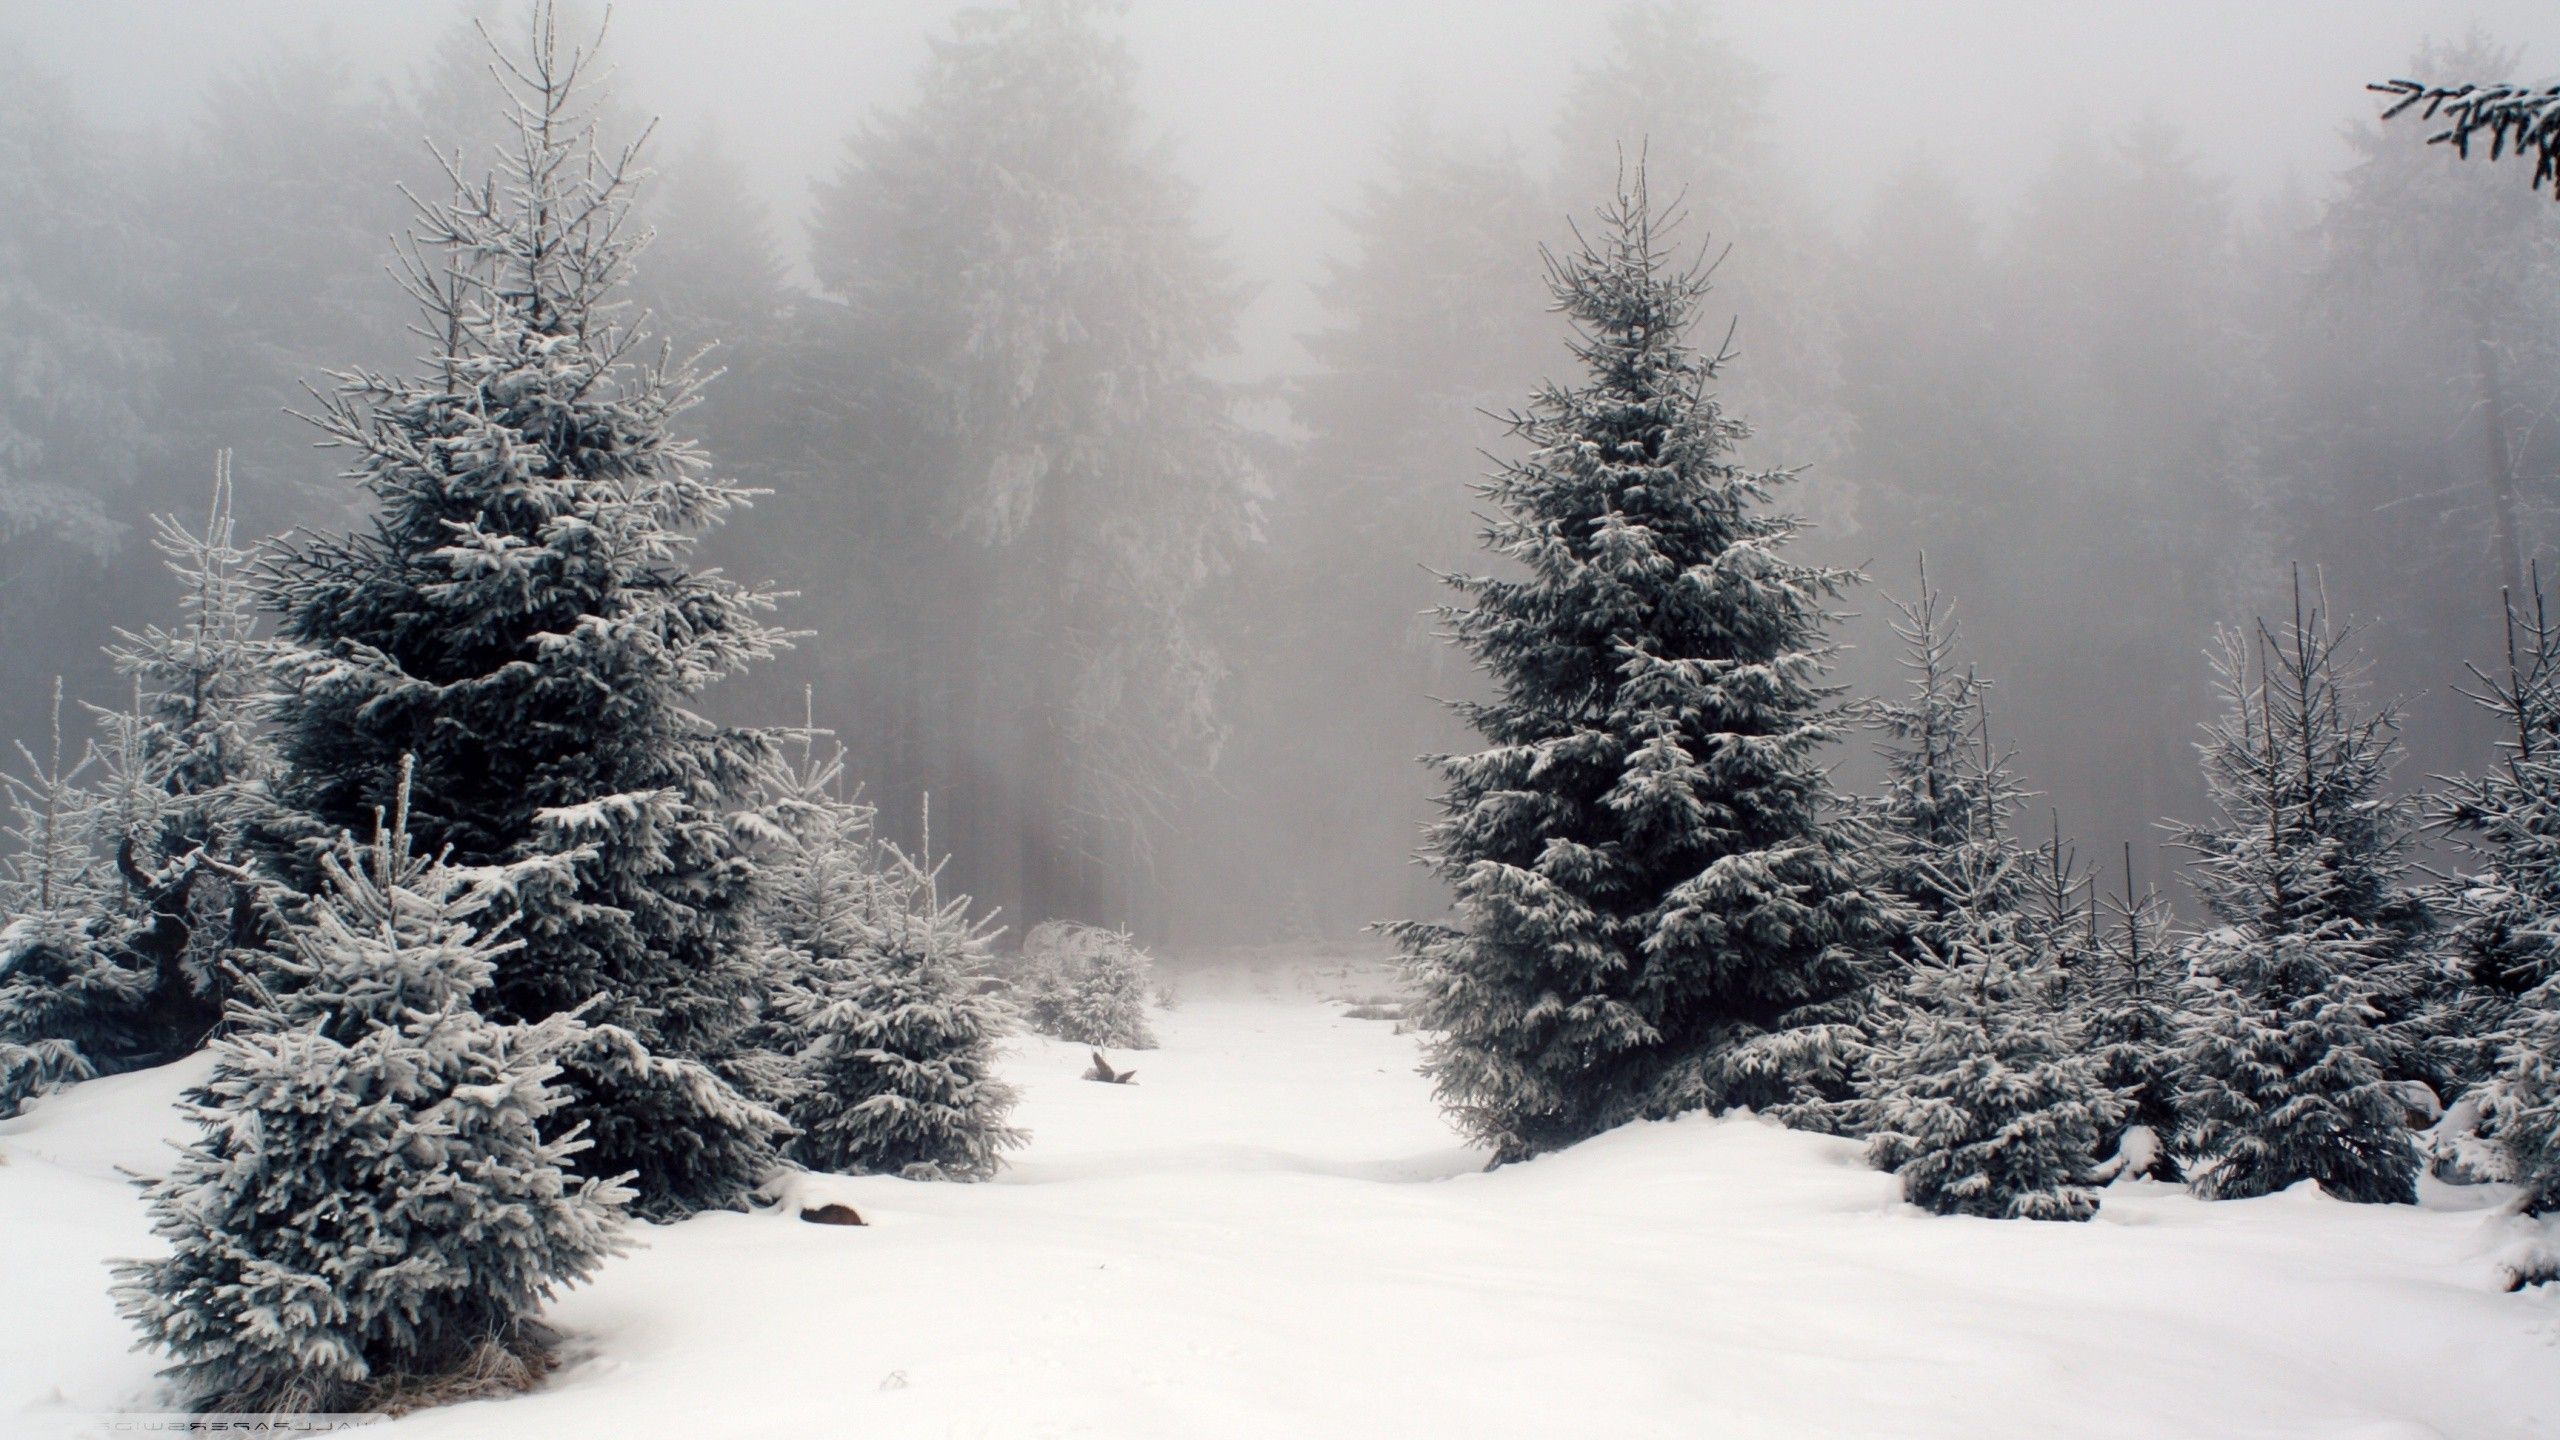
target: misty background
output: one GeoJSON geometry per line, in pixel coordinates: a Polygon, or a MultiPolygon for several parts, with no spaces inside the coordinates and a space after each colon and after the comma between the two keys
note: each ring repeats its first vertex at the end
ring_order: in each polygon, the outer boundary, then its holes
{"type": "MultiPolygon", "coordinates": [[[[2498,595],[2549,542],[2560,432],[2560,209],[2506,167],[2456,164],[2412,119],[2382,125],[2367,81],[2535,79],[2560,66],[2560,14],[2542,3],[2035,4],[1156,3],[1002,6],[812,3],[618,5],[606,44],[623,133],[655,119],[652,247],[635,295],[662,333],[727,367],[693,420],[722,469],[775,492],[708,548],[733,573],[791,588],[798,650],[715,694],[722,719],[796,724],[806,685],[893,835],[918,837],[929,792],[933,849],[1016,930],[1047,916],[1132,925],[1159,944],[1333,940],[1440,903],[1408,855],[1434,787],[1415,756],[1465,739],[1429,697],[1467,694],[1465,663],[1432,637],[1433,568],[1476,565],[1470,485],[1533,385],[1566,365],[1538,263],[1635,153],[1720,264],[1709,309],[1735,317],[1725,392],[1762,464],[1801,465],[1817,555],[1870,569],[1840,677],[1857,694],[1895,683],[1883,595],[1911,595],[1921,552],[1993,690],[1990,719],[2087,854],[2132,842],[2143,882],[2166,878],[2156,821],[2203,811],[2192,741],[2215,705],[2204,651],[2215,627],[2290,606],[2292,565],[2364,630],[2374,692],[2407,704],[2404,784],[2485,764],[2494,736],[2453,687],[2499,654],[2498,595]]],[[[145,539],[149,512],[200,508],[217,449],[230,449],[249,531],[359,524],[358,497],[287,409],[335,369],[407,363],[409,306],[383,272],[412,187],[436,181],[426,144],[482,146],[492,110],[468,22],[463,4],[0,2],[0,734],[42,744],[54,675],[76,701],[118,702],[98,646],[175,602],[145,539]]],[[[1844,784],[1868,775],[1856,739],[1839,752],[1844,784]]]]}

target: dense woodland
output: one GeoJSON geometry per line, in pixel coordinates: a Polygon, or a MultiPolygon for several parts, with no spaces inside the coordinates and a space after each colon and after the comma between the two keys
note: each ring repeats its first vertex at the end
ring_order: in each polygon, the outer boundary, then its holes
{"type": "Polygon", "coordinates": [[[540,1304],[617,1253],[622,1223],[745,1205],[791,1168],[976,1181],[1022,1143],[993,1049],[1017,1018],[1095,1046],[1146,1043],[1139,941],[1326,941],[1389,920],[1442,1103],[1499,1165],[1636,1120],[1743,1109],[1851,1137],[1935,1212],[2086,1220],[2119,1175],[2240,1199],[2310,1181],[2345,1201],[2411,1202],[2420,1178],[2511,1184],[2521,1214],[2559,1205],[2560,636],[2541,571],[2560,388],[2560,218],[2539,91],[2488,104],[2514,58],[2483,39],[2414,55],[2415,100],[2373,96],[2351,171],[2245,213],[2163,122],[2064,139],[2017,215],[1987,227],[1916,160],[1851,234],[1825,234],[1770,157],[1754,71],[1683,6],[1634,5],[1566,103],[1558,174],[1446,139],[1420,114],[1391,133],[1309,347],[1324,368],[1275,388],[1220,379],[1243,294],[1145,115],[1107,8],[1035,0],[964,17],[821,185],[805,287],[711,142],[665,157],[559,16],[459,34],[392,104],[345,86],[325,55],[283,54],[218,86],[184,147],[110,141],[42,74],[0,78],[1,691],[21,747],[0,940],[0,1112],[66,1083],[214,1049],[195,1145],[148,1193],[168,1256],[126,1265],[116,1294],[192,1404],[265,1410],[381,1403],[386,1384],[504,1361],[540,1373],[540,1304]]]}
{"type": "MultiPolygon", "coordinates": [[[[2005,683],[1996,721],[2034,784],[2093,845],[2133,841],[2145,881],[2166,878],[2158,822],[2202,802],[2193,741],[2212,712],[2212,632],[2282,604],[2297,561],[2340,613],[2371,619],[2375,687],[2409,705],[2410,779],[2476,768],[2493,736],[2453,687],[2500,651],[2497,597],[2547,533],[2560,209],[2341,92],[2356,163],[2244,204],[2167,117],[2063,133],[2016,212],[1987,219],[1925,154],[1836,228],[1778,165],[1760,77],[1693,6],[1635,6],[1562,105],[1556,174],[1415,111],[1383,136],[1306,344],[1322,368],[1270,387],[1221,382],[1245,285],[1193,214],[1106,14],[1038,9],[940,40],[913,100],[849,137],[804,236],[781,235],[734,172],[735,135],[658,135],[632,295],[658,332],[722,372],[686,421],[725,474],[771,494],[709,542],[717,564],[793,593],[777,623],[818,636],[717,693],[719,714],[762,724],[795,719],[805,684],[896,834],[932,793],[956,878],[1021,928],[1055,914],[1195,944],[1345,936],[1430,900],[1434,882],[1404,861],[1432,787],[1414,757],[1456,738],[1436,703],[1472,683],[1425,613],[1477,543],[1470,486],[1510,412],[1557,369],[1563,332],[1537,285],[1537,251],[1603,198],[1623,150],[1692,215],[1693,242],[1720,254],[1710,328],[1736,323],[1726,386],[1760,462],[1803,467],[1813,553],[1869,570],[1847,676],[1869,690],[1891,678],[1888,593],[1911,593],[1920,555],[2005,683]]],[[[489,142],[467,30],[384,94],[316,45],[221,74],[183,134],[115,135],[90,122],[63,79],[9,59],[0,291],[8,307],[0,731],[38,738],[56,673],[76,700],[111,696],[110,625],[167,603],[144,516],[196,510],[214,452],[228,448],[247,534],[341,523],[357,498],[290,409],[333,368],[401,362],[416,348],[385,242],[439,177],[421,135],[480,154],[489,142]]],[[[2503,78],[2516,57],[2482,37],[2413,51],[2410,75],[2503,78]]],[[[608,124],[636,134],[651,97],[623,92],[608,124]]]]}

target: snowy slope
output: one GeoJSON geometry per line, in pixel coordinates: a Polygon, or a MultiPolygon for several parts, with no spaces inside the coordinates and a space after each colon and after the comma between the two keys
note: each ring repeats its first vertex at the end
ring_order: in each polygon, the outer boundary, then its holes
{"type": "MultiPolygon", "coordinates": [[[[974,1186],[828,1178],[808,1190],[861,1208],[869,1229],[725,1213],[646,1233],[649,1245],[555,1308],[581,1357],[541,1394],[417,1415],[374,1433],[471,1439],[589,1434],[964,1436],[2022,1436],[2518,1437],[2560,1435],[2560,1296],[2497,1292],[2476,1210],[2345,1206],[2303,1192],[2210,1207],[2161,1188],[2111,1192],[2098,1222],[2077,1227],[1934,1218],[1900,1205],[1850,1144],[1737,1119],[1640,1126],[1525,1166],[1485,1175],[1434,1116],[1409,1040],[1285,984],[1269,997],[1197,998],[1163,1018],[1164,1049],[1134,1056],[1136,1086],[1081,1083],[1081,1049],[1017,1040],[1008,1061],[1034,1141],[1002,1182],[974,1186]]],[[[103,1296],[105,1259],[148,1243],[117,1167],[156,1168],[182,1073],[160,1072],[80,1087],[0,1131],[0,1433],[32,1433],[146,1395],[152,1361],[132,1353],[103,1296]]]]}

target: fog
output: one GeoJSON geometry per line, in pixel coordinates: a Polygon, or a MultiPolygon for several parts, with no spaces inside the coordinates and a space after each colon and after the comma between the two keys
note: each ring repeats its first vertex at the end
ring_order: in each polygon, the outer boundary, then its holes
{"type": "MultiPolygon", "coordinates": [[[[2458,165],[2409,120],[2383,126],[2368,81],[2533,78],[2560,64],[2560,11],[2546,3],[1694,4],[1146,0],[1056,22],[1099,48],[953,60],[955,4],[651,3],[616,6],[606,40],[620,129],[656,117],[655,247],[635,287],[660,327],[728,367],[693,418],[721,467],[775,494],[711,543],[718,563],[793,590],[794,652],[716,692],[724,720],[794,723],[805,685],[894,832],[932,831],[955,876],[1019,925],[1060,914],[1196,945],[1339,938],[1439,902],[1408,854],[1433,792],[1417,754],[1466,740],[1430,697],[1466,694],[1468,670],[1419,617],[1441,571],[1476,565],[1469,490],[1512,407],[1567,360],[1539,286],[1538,246],[1566,243],[1627,155],[1687,202],[1689,238],[1724,257],[1712,301],[1735,320],[1726,401],[1754,425],[1753,460],[1808,468],[1785,501],[1814,518],[1817,554],[1869,569],[1840,679],[1856,694],[1895,684],[1884,596],[1911,594],[1920,553],[1966,623],[1965,658],[1994,680],[1993,720],[2069,836],[2165,882],[2158,821],[2202,806],[2192,742],[2216,706],[2204,654],[2214,627],[2291,605],[2292,571],[2365,629],[2372,696],[2407,704],[2405,785],[2486,763],[2493,730],[2453,689],[2498,651],[2497,587],[2548,542],[2560,437],[2538,421],[2560,396],[2560,208],[2500,166],[2458,165]],[[978,122],[1143,221],[1101,273],[1040,252],[1007,269],[965,151],[978,122]],[[975,330],[1117,336],[1149,398],[1104,418],[988,391],[975,330]],[[949,418],[998,412],[1028,440],[949,418]]],[[[149,512],[197,504],[216,449],[232,449],[252,526],[346,528],[362,509],[286,408],[337,367],[400,363],[415,347],[383,264],[427,152],[486,133],[463,36],[474,8],[429,4],[0,0],[0,732],[41,741],[49,687],[115,704],[99,645],[175,601],[143,542],[149,512]]],[[[1864,740],[1839,748],[1842,784],[1870,781],[1864,740]]]]}

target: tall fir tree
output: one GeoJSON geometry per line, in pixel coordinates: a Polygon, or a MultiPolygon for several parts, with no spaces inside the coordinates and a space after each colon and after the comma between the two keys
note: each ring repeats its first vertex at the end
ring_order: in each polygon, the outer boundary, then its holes
{"type": "Polygon", "coordinates": [[[905,615],[878,638],[900,678],[878,706],[883,734],[912,734],[918,763],[903,768],[930,786],[969,888],[1017,917],[1128,920],[1171,812],[1215,761],[1226,735],[1219,697],[1228,667],[1205,615],[1218,578],[1258,535],[1261,482],[1232,389],[1207,368],[1232,349],[1243,292],[1191,216],[1196,197],[1146,130],[1132,54],[1100,0],[1023,0],[966,11],[933,47],[912,108],[882,117],[853,139],[844,173],[821,189],[811,256],[819,281],[846,301],[835,346],[882,358],[863,423],[876,469],[844,482],[856,525],[887,538],[872,562],[905,615]]]}
{"type": "Polygon", "coordinates": [[[2183,828],[2193,886],[2219,926],[2196,937],[2189,948],[2196,995],[2180,1041],[2181,1099],[2198,1165],[2191,1184],[2209,1199],[2261,1195],[2310,1178],[2339,1198],[2365,1202],[2413,1201],[2419,1158],[2390,1072],[2403,1050],[2424,1038],[2392,1033],[2393,1014],[2418,992],[2415,935],[2424,913],[2400,883],[2410,831],[2409,805],[2386,788],[2396,748],[2393,712],[2360,710],[2347,641],[2317,608],[2305,608],[2298,578],[2292,623],[2247,639],[2226,633],[2219,663],[2227,711],[2200,746],[2218,823],[2183,828]]]}
{"type": "Polygon", "coordinates": [[[1314,290],[1327,322],[1303,342],[1320,369],[1290,384],[1290,415],[1310,433],[1275,475],[1269,548],[1241,565],[1234,738],[1214,800],[1186,818],[1188,887],[1226,907],[1244,899],[1273,920],[1329,935],[1347,935],[1381,915],[1420,913],[1444,900],[1437,881],[1417,867],[1379,864],[1410,847],[1411,815],[1431,790],[1412,758],[1459,744],[1462,729],[1436,700],[1468,684],[1465,661],[1436,640],[1429,616],[1439,585],[1415,559],[1458,552],[1476,533],[1468,495],[1447,483],[1447,459],[1479,444],[1482,414],[1504,408],[1535,386],[1561,334],[1532,261],[1536,236],[1550,222],[1542,186],[1516,152],[1482,147],[1408,109],[1380,137],[1377,174],[1345,217],[1349,247],[1314,290]],[[1326,722],[1321,744],[1310,734],[1308,699],[1319,695],[1326,722]],[[1238,882],[1268,886],[1262,896],[1237,895],[1238,882]]]}
{"type": "Polygon", "coordinates": [[[1676,262],[1638,170],[1576,253],[1549,261],[1556,302],[1576,326],[1577,385],[1549,384],[1511,427],[1528,452],[1479,488],[1493,508],[1487,547],[1517,569],[1451,580],[1470,603],[1442,611],[1453,635],[1491,679],[1494,697],[1459,709],[1489,748],[1434,761],[1448,787],[1424,854],[1458,896],[1453,921],[1405,921],[1390,928],[1408,958],[1436,1091],[1465,1131],[1507,1162],[1555,1149],[1632,1119],[1735,1106],[1786,1107],[1839,1084],[1885,906],[1856,876],[1816,751],[1835,737],[1828,605],[1855,577],[1789,560],[1783,550],[1800,526],[1762,503],[1789,475],[1743,469],[1732,450],[1746,430],[1710,393],[1720,360],[1691,348],[1688,333],[1707,283],[1701,268],[1676,262]]]}
{"type": "Polygon", "coordinates": [[[167,1372],[187,1404],[215,1411],[327,1411],[369,1408],[402,1385],[492,1367],[491,1346],[531,1374],[542,1368],[533,1324],[544,1301],[619,1251],[620,1185],[568,1173],[567,1160],[586,1143],[573,1130],[545,1134],[565,1097],[553,1081],[579,1030],[568,1014],[533,1025],[497,1024],[471,1007],[515,942],[489,920],[504,890],[561,861],[551,856],[510,873],[472,872],[417,853],[406,827],[406,781],[369,847],[345,839],[319,858],[320,887],[289,926],[270,973],[279,990],[253,988],[234,1009],[235,1032],[215,1042],[214,1073],[188,1100],[200,1134],[167,1178],[146,1183],[155,1230],[171,1253],[119,1266],[118,1308],[177,1361],[167,1372]]]}
{"type": "Polygon", "coordinates": [[[272,567],[287,653],[278,711],[288,799],[304,816],[304,851],[384,802],[401,756],[415,754],[419,839],[473,866],[577,853],[579,863],[513,893],[519,947],[500,962],[489,1000],[498,1015],[533,1021],[599,1000],[583,1052],[566,1062],[575,1099],[564,1115],[590,1127],[594,1174],[637,1173],[641,1212],[657,1218],[741,1201],[774,1161],[782,1120],[734,1085],[758,1061],[746,1042],[755,969],[749,922],[756,888],[750,796],[774,753],[770,736],[707,723],[694,708],[718,678],[771,654],[783,637],[765,621],[773,597],[685,563],[698,534],[724,520],[743,498],[672,425],[696,389],[689,369],[615,320],[616,297],[644,235],[631,226],[637,148],[603,154],[584,82],[592,55],[560,45],[548,7],[536,9],[529,54],[496,53],[511,132],[500,173],[474,178],[450,158],[451,199],[422,207],[401,267],[433,353],[419,374],[343,373],[314,420],[325,439],[354,453],[352,474],[376,503],[368,529],[299,545],[272,567]]]}

